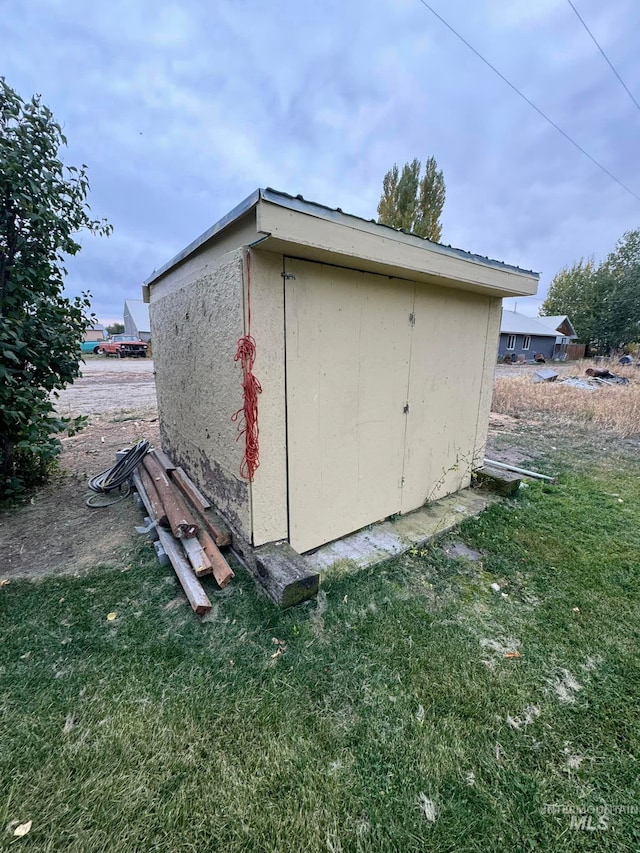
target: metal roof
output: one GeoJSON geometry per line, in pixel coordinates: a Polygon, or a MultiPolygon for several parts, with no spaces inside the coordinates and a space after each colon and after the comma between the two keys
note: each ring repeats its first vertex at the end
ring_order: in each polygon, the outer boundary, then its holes
{"type": "Polygon", "coordinates": [[[150,332],[150,322],[148,305],[141,300],[129,299],[125,301],[125,313],[127,309],[131,316],[135,326],[138,332],[150,332]]]}
{"type": "Polygon", "coordinates": [[[374,227],[387,235],[391,232],[396,235],[410,238],[412,243],[424,245],[426,249],[472,261],[483,265],[539,278],[539,273],[446,245],[434,242],[407,231],[379,223],[374,219],[369,220],[352,214],[345,213],[339,208],[331,208],[319,203],[307,200],[301,195],[294,196],[271,188],[259,188],[181,251],[177,255],[154,272],[143,284],[148,286],[195,252],[207,242],[247,213],[262,200],[301,213],[332,221],[346,226],[359,227],[353,223],[366,223],[368,231],[374,227]]]}
{"type": "Polygon", "coordinates": [[[520,334],[534,336],[557,337],[557,331],[540,322],[540,318],[534,318],[526,316],[510,310],[503,309],[502,314],[500,330],[501,333],[520,334]]]}
{"type": "Polygon", "coordinates": [[[574,327],[567,315],[554,315],[552,316],[540,316],[536,318],[538,322],[546,326],[555,330],[556,335],[564,335],[560,330],[561,325],[566,322],[572,331],[568,337],[574,338],[577,337],[574,327]]]}

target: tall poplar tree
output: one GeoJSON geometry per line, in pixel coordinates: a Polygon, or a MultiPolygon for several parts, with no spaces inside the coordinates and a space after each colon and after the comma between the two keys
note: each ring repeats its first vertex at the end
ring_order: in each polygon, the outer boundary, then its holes
{"type": "Polygon", "coordinates": [[[424,173],[421,178],[421,164],[418,158],[404,164],[401,174],[396,164],[385,175],[383,181],[383,190],[377,210],[379,223],[405,230],[436,242],[441,240],[442,225],[440,220],[446,196],[446,191],[442,169],[438,170],[436,159],[432,156],[426,160],[424,173]]]}

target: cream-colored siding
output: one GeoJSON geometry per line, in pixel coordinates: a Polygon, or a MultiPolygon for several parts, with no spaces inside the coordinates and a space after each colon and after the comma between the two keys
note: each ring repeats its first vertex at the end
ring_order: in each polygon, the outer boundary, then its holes
{"type": "Polygon", "coordinates": [[[155,301],[174,292],[182,287],[206,276],[214,269],[217,260],[229,251],[233,251],[254,241],[257,236],[255,229],[255,215],[247,214],[232,224],[214,239],[204,244],[186,258],[155,280],[152,289],[153,295],[151,301],[155,301]]]}
{"type": "Polygon", "coordinates": [[[254,251],[251,255],[250,268],[251,292],[251,331],[256,341],[255,375],[261,383],[262,391],[259,397],[260,464],[252,484],[253,544],[258,545],[288,538],[287,496],[286,402],[285,389],[284,290],[282,258],[273,254],[254,251]]]}
{"type": "Polygon", "coordinates": [[[89,342],[96,342],[104,340],[105,336],[103,330],[91,329],[87,329],[84,334],[84,341],[89,342]]]}
{"type": "Polygon", "coordinates": [[[536,282],[531,275],[504,265],[494,265],[472,257],[461,257],[459,253],[425,240],[352,217],[326,218],[322,216],[302,216],[296,211],[262,201],[258,207],[257,230],[271,236],[261,245],[264,249],[367,271],[438,284],[454,289],[470,290],[496,296],[515,295],[530,295],[536,291],[536,282]],[[346,227],[342,220],[350,220],[352,224],[346,227]]]}
{"type": "Polygon", "coordinates": [[[409,511],[469,484],[473,464],[484,450],[485,428],[479,429],[480,416],[487,418],[483,403],[490,396],[491,378],[486,369],[486,334],[498,299],[298,260],[286,259],[286,293],[286,313],[290,542],[297,550],[305,551],[392,514],[409,511]]]}
{"type": "Polygon", "coordinates": [[[404,512],[469,485],[471,472],[478,454],[478,429],[484,382],[493,380],[485,375],[485,336],[494,299],[488,296],[454,291],[418,284],[416,288],[409,388],[402,510],[404,512]]]}
{"type": "Polygon", "coordinates": [[[401,484],[405,422],[403,410],[406,399],[410,351],[410,315],[413,303],[413,287],[403,282],[393,282],[383,277],[324,265],[286,259],[286,273],[296,277],[286,280],[286,312],[290,542],[294,548],[302,552],[401,510],[401,484]]]}

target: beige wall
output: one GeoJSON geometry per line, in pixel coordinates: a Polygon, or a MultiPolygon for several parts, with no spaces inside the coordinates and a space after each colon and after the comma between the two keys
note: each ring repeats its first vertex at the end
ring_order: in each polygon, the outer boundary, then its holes
{"type": "Polygon", "coordinates": [[[286,271],[296,277],[286,281],[286,312],[289,473],[290,542],[296,550],[305,551],[401,510],[401,484],[405,423],[403,408],[406,398],[410,351],[410,315],[413,304],[413,286],[360,272],[286,258],[286,271]]]}
{"type": "Polygon", "coordinates": [[[537,275],[473,257],[464,257],[448,249],[420,238],[351,217],[338,217],[344,221],[335,221],[335,216],[330,217],[306,215],[262,200],[257,209],[257,227],[259,231],[271,235],[264,245],[264,249],[371,272],[427,282],[452,288],[474,291],[500,297],[512,295],[534,295],[537,289],[537,275]]]}
{"type": "Polygon", "coordinates": [[[410,406],[407,421],[402,511],[406,512],[468,485],[472,471],[484,453],[495,358],[487,359],[487,347],[495,352],[497,336],[494,320],[499,299],[424,285],[416,285],[415,324],[412,330],[412,351],[408,399],[410,406]]]}
{"type": "Polygon", "coordinates": [[[290,541],[295,549],[305,551],[399,511],[407,512],[468,485],[472,468],[484,452],[500,300],[484,295],[453,290],[286,258],[286,271],[296,277],[286,282],[286,336],[290,541]]]}
{"type": "Polygon", "coordinates": [[[186,275],[184,268],[177,267],[178,283],[173,282],[171,271],[162,281],[163,287],[152,286],[150,312],[162,446],[175,462],[184,466],[189,474],[243,536],[250,540],[251,531],[250,488],[239,474],[244,447],[242,440],[236,441],[237,425],[231,421],[232,415],[243,405],[241,367],[234,361],[238,339],[244,332],[243,307],[243,251],[239,249],[218,257],[206,250],[200,254],[200,265],[192,268],[192,278],[186,275]]]}
{"type": "Polygon", "coordinates": [[[255,545],[288,538],[285,372],[284,308],[282,267],[282,257],[256,250],[251,252],[251,306],[252,312],[251,331],[256,343],[256,358],[254,372],[263,389],[258,402],[260,464],[251,487],[253,526],[253,540],[255,545]]]}

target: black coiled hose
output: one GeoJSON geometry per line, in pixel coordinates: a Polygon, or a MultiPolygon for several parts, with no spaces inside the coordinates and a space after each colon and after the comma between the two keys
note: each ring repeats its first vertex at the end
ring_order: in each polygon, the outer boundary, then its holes
{"type": "MultiPolygon", "coordinates": [[[[94,493],[105,494],[117,489],[121,489],[123,485],[127,484],[134,471],[138,468],[143,458],[150,448],[150,443],[142,438],[134,447],[130,448],[120,460],[112,467],[89,479],[88,486],[94,493]]],[[[95,504],[90,497],[86,503],[90,506],[106,506],[110,504],[95,504]]],[[[122,498],[129,494],[128,490],[122,498]]]]}

